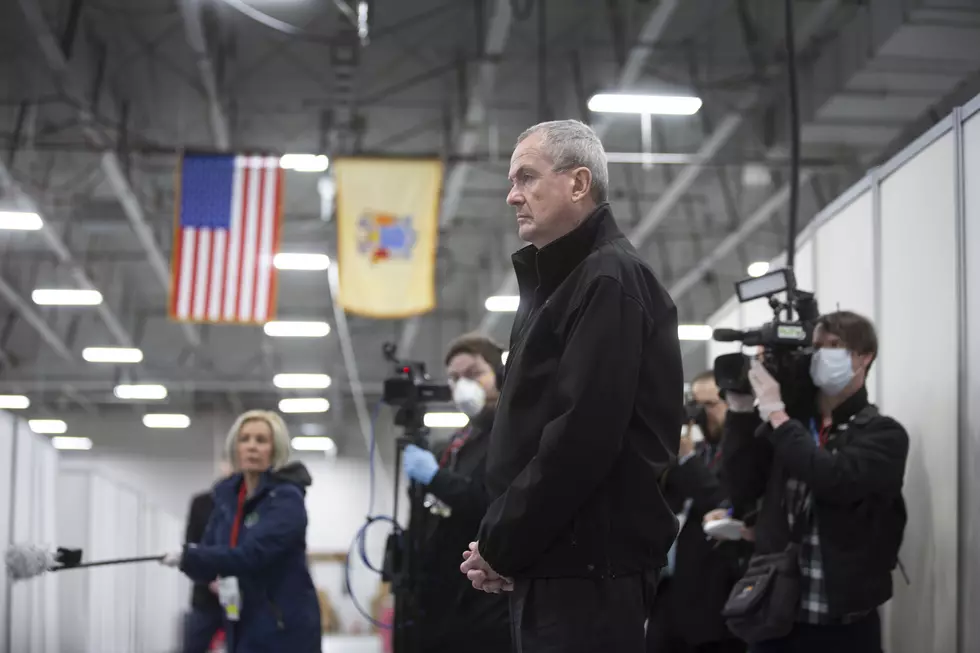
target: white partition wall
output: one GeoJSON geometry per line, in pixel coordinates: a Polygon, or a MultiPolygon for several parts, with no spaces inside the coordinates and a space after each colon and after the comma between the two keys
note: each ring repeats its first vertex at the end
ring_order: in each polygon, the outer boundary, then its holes
{"type": "MultiPolygon", "coordinates": [[[[61,610],[64,615],[59,653],[84,653],[95,651],[138,653],[167,653],[178,649],[181,615],[189,600],[190,585],[179,571],[160,566],[157,562],[144,562],[62,572],[61,610]]],[[[63,491],[58,506],[60,536],[67,546],[82,548],[87,561],[163,554],[179,547],[183,540],[183,525],[180,520],[162,511],[138,493],[93,471],[68,468],[62,474],[63,491]]]]}
{"type": "Polygon", "coordinates": [[[980,599],[980,400],[980,332],[980,215],[980,160],[980,113],[976,112],[978,100],[962,112],[962,170],[957,179],[961,187],[963,229],[961,252],[966,282],[963,286],[964,318],[962,325],[965,352],[961,352],[965,364],[960,388],[961,414],[959,458],[960,485],[959,500],[959,549],[960,631],[962,651],[980,651],[980,599]]]}
{"type": "MultiPolygon", "coordinates": [[[[11,541],[10,521],[13,486],[13,445],[16,435],[17,423],[12,415],[6,412],[0,411],[0,541],[5,546],[11,541]]],[[[0,645],[9,651],[10,622],[9,599],[10,588],[5,566],[1,566],[0,571],[0,577],[3,590],[0,594],[0,645]]]]}
{"type": "MultiPolygon", "coordinates": [[[[895,597],[884,609],[885,650],[889,653],[973,653],[980,650],[980,510],[980,324],[980,102],[979,97],[931,129],[891,161],[873,171],[814,218],[800,236],[795,269],[800,289],[815,290],[821,311],[851,310],[873,319],[879,331],[879,357],[869,381],[869,393],[883,411],[905,424],[911,440],[904,492],[910,517],[900,556],[910,577],[910,586],[895,572],[895,597]]],[[[750,328],[772,317],[761,301],[736,309],[730,301],[708,321],[712,326],[750,328]]],[[[730,348],[726,345],[708,346],[709,359],[730,348]]]]}
{"type": "MultiPolygon", "coordinates": [[[[52,547],[57,545],[56,499],[58,490],[58,457],[48,438],[31,432],[21,420],[14,420],[15,427],[12,448],[11,490],[10,541],[14,543],[28,543],[52,547]]],[[[56,653],[58,649],[58,631],[59,627],[58,578],[55,574],[46,574],[36,578],[11,584],[9,598],[9,650],[27,653],[56,653]]]]}

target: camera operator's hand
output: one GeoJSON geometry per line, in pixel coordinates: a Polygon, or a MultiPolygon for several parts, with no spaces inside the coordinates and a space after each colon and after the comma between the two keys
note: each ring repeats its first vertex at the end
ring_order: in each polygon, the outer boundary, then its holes
{"type": "Polygon", "coordinates": [[[782,400],[780,386],[776,380],[758,359],[753,359],[748,373],[748,377],[756,398],[758,399],[760,417],[765,421],[769,421],[774,414],[785,413],[785,406],[782,400]]]}
{"type": "Polygon", "coordinates": [[[412,480],[423,485],[429,485],[439,470],[439,464],[434,455],[430,452],[415,445],[407,445],[404,450],[402,460],[404,473],[412,480]]]}

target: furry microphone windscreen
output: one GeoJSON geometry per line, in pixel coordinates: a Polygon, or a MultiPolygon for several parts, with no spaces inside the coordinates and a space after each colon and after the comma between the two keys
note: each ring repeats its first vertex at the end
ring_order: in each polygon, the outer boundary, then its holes
{"type": "Polygon", "coordinates": [[[31,578],[42,574],[58,565],[55,553],[35,545],[14,545],[7,550],[5,560],[8,576],[14,580],[21,580],[31,578]]]}

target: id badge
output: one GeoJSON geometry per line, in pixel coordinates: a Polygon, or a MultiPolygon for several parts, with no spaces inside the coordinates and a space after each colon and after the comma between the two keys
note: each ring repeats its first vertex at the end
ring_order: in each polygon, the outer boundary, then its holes
{"type": "Polygon", "coordinates": [[[219,601],[225,612],[226,618],[230,621],[236,621],[240,620],[241,598],[239,584],[236,577],[218,578],[218,595],[219,601]]]}

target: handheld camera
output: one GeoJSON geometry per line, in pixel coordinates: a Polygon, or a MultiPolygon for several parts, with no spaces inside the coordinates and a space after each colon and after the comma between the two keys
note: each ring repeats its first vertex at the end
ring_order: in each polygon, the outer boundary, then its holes
{"type": "MultiPolygon", "coordinates": [[[[721,342],[739,342],[747,346],[759,346],[762,350],[762,363],[781,385],[785,402],[791,414],[810,410],[810,404],[816,392],[809,375],[813,333],[819,314],[817,302],[812,292],[798,290],[793,270],[784,268],[756,278],[747,279],[734,284],[740,302],[744,303],[766,297],[773,310],[773,319],[757,328],[745,330],[727,329],[714,329],[713,340],[721,342]],[[777,296],[782,293],[787,294],[785,303],[777,296]]],[[[715,378],[723,397],[727,391],[745,394],[752,392],[747,376],[750,359],[741,352],[718,356],[714,362],[715,378]]]]}

